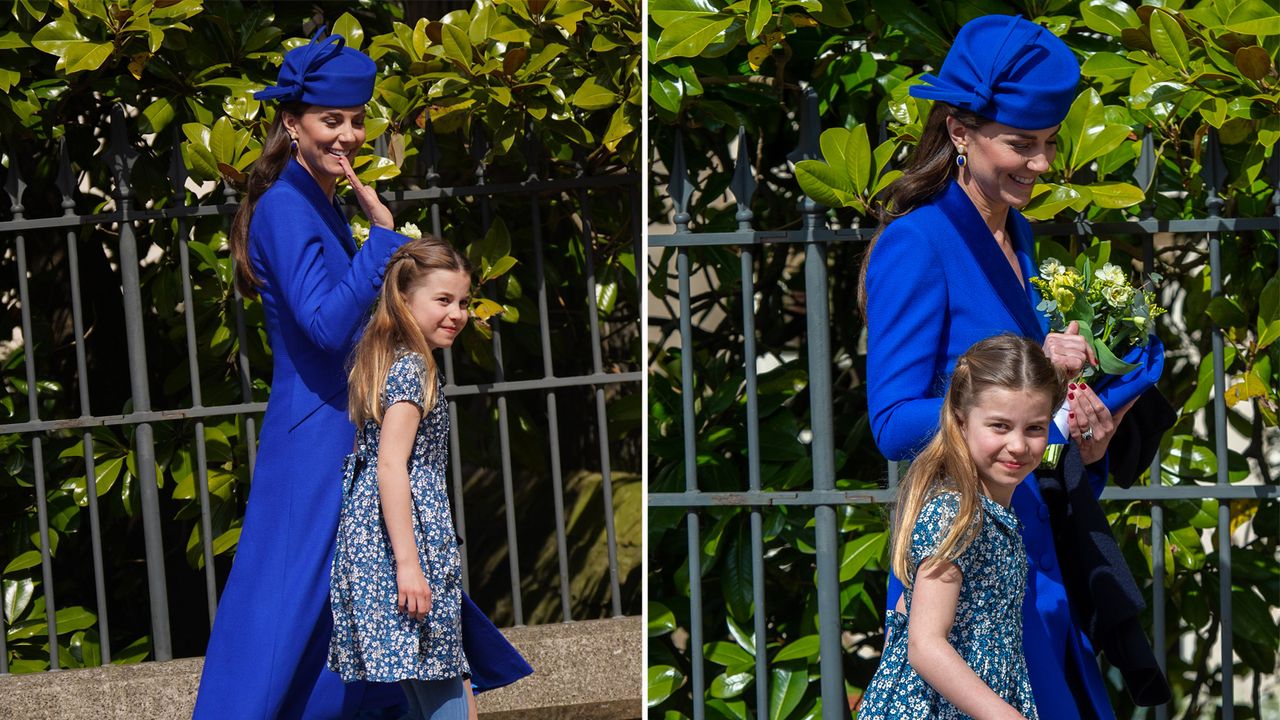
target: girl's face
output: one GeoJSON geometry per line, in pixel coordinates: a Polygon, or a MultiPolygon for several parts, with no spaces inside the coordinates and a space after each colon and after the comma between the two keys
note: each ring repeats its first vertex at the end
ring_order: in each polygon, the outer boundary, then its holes
{"type": "Polygon", "coordinates": [[[991,388],[980,393],[974,405],[961,421],[961,428],[980,479],[988,495],[1007,508],[1015,487],[1039,465],[1046,447],[1051,414],[1051,398],[1040,392],[991,388]]]}
{"type": "Polygon", "coordinates": [[[406,298],[411,312],[431,349],[449,348],[469,320],[469,313],[471,277],[467,272],[450,270],[437,270],[429,273],[408,293],[406,298]]]}
{"type": "Polygon", "coordinates": [[[976,130],[966,128],[953,118],[948,118],[948,127],[953,144],[966,149],[966,165],[959,172],[959,181],[980,209],[999,210],[1009,207],[1021,208],[1028,203],[1038,176],[1049,169],[1056,155],[1058,126],[1040,130],[1029,131],[994,122],[987,123],[976,130]]]}
{"type": "Polygon", "coordinates": [[[355,156],[365,140],[365,108],[361,106],[346,108],[331,108],[311,106],[300,116],[285,113],[283,122],[285,126],[297,140],[297,159],[323,187],[331,188],[344,173],[339,157],[345,156],[349,163],[354,163],[355,156]]]}

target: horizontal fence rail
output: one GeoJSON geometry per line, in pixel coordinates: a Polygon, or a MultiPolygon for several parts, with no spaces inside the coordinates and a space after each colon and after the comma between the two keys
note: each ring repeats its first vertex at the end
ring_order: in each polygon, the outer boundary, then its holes
{"type": "MultiPolygon", "coordinates": [[[[706,713],[700,570],[699,511],[704,508],[733,507],[750,508],[756,643],[763,645],[765,635],[764,553],[760,509],[772,506],[808,507],[814,512],[822,709],[823,720],[848,718],[841,657],[836,507],[848,505],[885,505],[893,500],[899,474],[898,463],[887,463],[888,488],[839,490],[834,485],[830,332],[828,322],[826,250],[834,243],[868,242],[875,228],[830,228],[826,221],[826,209],[807,197],[800,203],[800,227],[788,230],[754,230],[750,205],[755,189],[745,131],[740,129],[733,178],[727,187],[738,208],[738,230],[699,232],[691,230],[690,200],[695,189],[687,168],[684,145],[677,129],[671,153],[669,195],[673,205],[674,234],[649,234],[649,248],[674,248],[679,307],[667,306],[679,321],[685,491],[648,493],[648,507],[684,508],[688,531],[691,625],[689,629],[690,679],[694,719],[702,720],[706,713]],[[806,298],[825,299],[805,306],[809,367],[812,489],[777,491],[760,489],[759,419],[755,396],[757,359],[754,309],[754,258],[774,246],[802,245],[806,298]],[[690,250],[698,248],[737,248],[741,261],[742,322],[748,442],[746,450],[747,482],[743,491],[707,492],[698,490],[695,399],[701,391],[694,382],[690,250]]],[[[1141,209],[1147,216],[1124,221],[1032,223],[1033,235],[1040,237],[1128,234],[1142,237],[1145,272],[1154,271],[1154,233],[1200,234],[1209,252],[1213,295],[1221,294],[1220,240],[1222,233],[1266,230],[1280,235],[1280,152],[1268,164],[1275,210],[1271,217],[1219,218],[1222,201],[1216,193],[1226,179],[1222,164],[1205,163],[1204,179],[1210,191],[1203,218],[1179,220],[1153,218],[1149,204],[1141,209]]],[[[1225,460],[1218,462],[1215,484],[1164,485],[1159,456],[1150,465],[1150,486],[1105,489],[1100,500],[1150,502],[1153,577],[1164,578],[1164,523],[1162,502],[1176,500],[1280,499],[1280,485],[1231,485],[1225,460]]],[[[1220,564],[1222,718],[1233,719],[1230,503],[1218,503],[1218,549],[1220,564]]],[[[1213,327],[1214,373],[1213,415],[1217,458],[1227,458],[1225,388],[1222,329],[1213,327]]],[[[818,112],[815,93],[807,89],[798,114],[801,144],[788,158],[794,161],[817,158],[818,112]]],[[[756,655],[756,717],[767,717],[770,710],[766,653],[756,655]]],[[[1165,588],[1159,578],[1153,584],[1154,648],[1165,646],[1165,588]]],[[[1150,188],[1155,166],[1152,138],[1144,138],[1137,186],[1150,188]]],[[[669,278],[668,269],[651,264],[650,273],[669,278]]],[[[1217,135],[1210,132],[1210,157],[1217,150],[1217,135]]],[[[1168,706],[1155,708],[1159,720],[1168,718],[1168,706]]]]}
{"type": "MultiPolygon", "coordinates": [[[[52,480],[45,471],[45,440],[53,434],[77,433],[83,442],[97,615],[95,625],[101,640],[101,663],[112,661],[107,589],[114,579],[104,574],[104,541],[100,529],[93,428],[119,427],[131,432],[140,486],[152,660],[172,659],[171,624],[155,461],[155,426],[176,422],[194,422],[191,441],[200,509],[199,530],[208,621],[212,625],[218,602],[210,508],[206,419],[234,417],[243,424],[250,479],[256,457],[256,434],[266,402],[255,401],[246,338],[250,331],[239,293],[234,294],[235,329],[239,350],[234,360],[240,393],[236,401],[206,404],[202,391],[193,298],[193,275],[188,243],[194,239],[194,220],[221,216],[225,231],[238,207],[234,190],[225,184],[204,203],[188,200],[187,176],[176,135],[171,159],[169,207],[135,208],[131,173],[137,154],[125,110],[116,106],[107,130],[105,162],[111,168],[114,210],[77,213],[79,179],[64,140],[57,163],[62,215],[29,219],[23,201],[29,189],[14,159],[4,178],[10,217],[0,221],[0,251],[15,253],[17,270],[16,285],[26,377],[26,420],[0,425],[0,436],[22,436],[30,441],[30,473],[38,514],[42,598],[46,606],[50,669],[60,668],[54,562],[50,552],[50,522],[46,499],[52,480]],[[176,223],[185,327],[185,348],[191,399],[188,407],[158,408],[151,403],[144,327],[146,298],[140,297],[138,239],[159,223],[176,223]],[[117,258],[132,402],[126,413],[95,414],[85,344],[84,303],[112,302],[110,297],[82,297],[78,248],[82,229],[113,228],[118,232],[117,258]],[[28,242],[63,243],[71,293],[79,415],[67,417],[42,417],[30,284],[42,281],[28,268],[27,248],[28,242]]],[[[506,560],[515,625],[525,625],[521,586],[530,571],[520,563],[507,400],[514,393],[542,393],[548,418],[545,476],[549,477],[554,499],[561,622],[573,622],[560,438],[562,427],[556,411],[557,391],[589,392],[595,401],[595,418],[572,423],[592,428],[599,438],[598,460],[604,498],[603,521],[607,537],[610,616],[624,616],[612,498],[613,474],[606,399],[622,392],[639,392],[642,372],[602,361],[602,319],[596,304],[600,283],[593,268],[598,238],[590,218],[589,200],[601,192],[625,192],[625,202],[634,219],[628,229],[635,257],[641,257],[639,173],[630,172],[588,176],[579,161],[574,177],[541,177],[533,162],[524,181],[486,183],[483,139],[478,132],[472,140],[474,185],[441,186],[434,137],[428,138],[423,188],[381,192],[382,199],[390,204],[423,203],[429,206],[430,232],[443,236],[444,200],[470,200],[478,207],[482,234],[493,223],[493,200],[526,198],[537,277],[537,318],[541,340],[540,376],[507,380],[500,321],[492,323],[493,381],[459,384],[455,352],[445,351],[443,363],[450,418],[451,491],[462,554],[464,588],[470,588],[460,435],[481,430],[459,425],[458,400],[472,397],[492,399],[501,447],[499,458],[469,458],[470,464],[500,466],[506,531],[506,560]],[[552,358],[551,332],[555,331],[546,284],[542,213],[551,201],[570,203],[583,218],[581,238],[586,266],[585,291],[573,316],[585,319],[593,350],[590,372],[557,373],[552,358]]],[[[0,611],[0,675],[10,673],[6,640],[8,620],[0,611]]],[[[485,521],[493,516],[491,503],[480,512],[485,521]]],[[[536,578],[539,584],[551,584],[552,578],[536,578]]]]}

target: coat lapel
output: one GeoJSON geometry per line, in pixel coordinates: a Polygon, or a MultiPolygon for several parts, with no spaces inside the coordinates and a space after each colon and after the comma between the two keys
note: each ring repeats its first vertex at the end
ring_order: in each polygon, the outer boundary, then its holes
{"type": "Polygon", "coordinates": [[[351,230],[335,202],[331,203],[307,170],[295,160],[287,163],[281,174],[280,178],[299,190],[311,205],[313,210],[326,224],[349,256],[354,254],[355,248],[351,230]]]}
{"type": "MultiPolygon", "coordinates": [[[[1038,341],[1043,339],[1044,331],[1033,308],[1039,301],[1037,296],[1029,295],[1025,286],[1021,285],[982,217],[958,183],[951,182],[939,198],[938,204],[965,244],[992,290],[1017,324],[1022,334],[1038,341]]],[[[1031,243],[1029,228],[1017,213],[1012,211],[1007,225],[1010,229],[1024,277],[1031,277],[1031,243]]]]}

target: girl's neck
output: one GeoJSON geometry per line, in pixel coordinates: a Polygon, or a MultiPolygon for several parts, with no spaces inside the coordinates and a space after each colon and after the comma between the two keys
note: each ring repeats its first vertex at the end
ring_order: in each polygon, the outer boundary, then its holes
{"type": "Polygon", "coordinates": [[[990,485],[984,480],[980,480],[980,485],[983,495],[987,497],[1006,509],[1010,507],[1014,488],[996,485],[990,485]]]}

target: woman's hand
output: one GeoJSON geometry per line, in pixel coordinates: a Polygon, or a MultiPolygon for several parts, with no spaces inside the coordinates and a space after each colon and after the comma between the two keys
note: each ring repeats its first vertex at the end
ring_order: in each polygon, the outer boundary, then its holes
{"type": "Polygon", "coordinates": [[[1123,417],[1133,405],[1136,399],[1127,404],[1113,415],[1092,390],[1085,384],[1072,383],[1069,387],[1067,403],[1069,409],[1068,422],[1070,437],[1079,447],[1083,461],[1087,464],[1092,464],[1102,459],[1115,432],[1123,417]]]}
{"type": "Polygon", "coordinates": [[[416,563],[397,565],[397,603],[399,608],[415,620],[424,620],[430,611],[432,600],[431,590],[420,566],[416,563]]]}
{"type": "Polygon", "coordinates": [[[345,156],[341,156],[339,160],[348,182],[354,190],[358,203],[365,215],[374,226],[394,230],[394,218],[391,212],[381,200],[376,191],[370,186],[364,185],[359,179],[345,156]]]}
{"type": "Polygon", "coordinates": [[[1096,365],[1097,361],[1092,348],[1079,332],[1078,322],[1072,321],[1063,333],[1049,333],[1044,341],[1043,348],[1046,355],[1054,365],[1061,369],[1069,377],[1078,377],[1086,365],[1096,365]]]}

